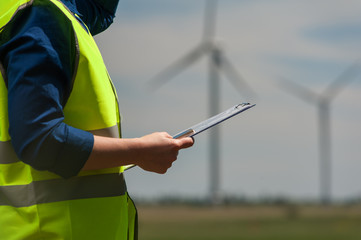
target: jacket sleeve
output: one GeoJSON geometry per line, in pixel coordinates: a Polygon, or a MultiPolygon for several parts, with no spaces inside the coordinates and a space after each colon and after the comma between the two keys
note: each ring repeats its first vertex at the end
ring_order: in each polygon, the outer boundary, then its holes
{"type": "Polygon", "coordinates": [[[75,0],[76,2],[77,10],[80,14],[81,19],[82,19],[89,29],[92,35],[95,35],[107,29],[113,22],[118,4],[119,0],[75,0]]]}
{"type": "Polygon", "coordinates": [[[73,70],[75,59],[75,42],[71,26],[63,19],[51,15],[48,10],[38,6],[33,6],[25,10],[14,19],[11,25],[3,29],[3,34],[9,36],[10,40],[0,46],[0,57],[7,75],[8,91],[9,131],[14,149],[20,159],[24,162],[39,170],[48,170],[66,178],[77,175],[87,160],[92,150],[94,138],[92,134],[69,126],[64,123],[63,107],[70,93],[73,70]]]}

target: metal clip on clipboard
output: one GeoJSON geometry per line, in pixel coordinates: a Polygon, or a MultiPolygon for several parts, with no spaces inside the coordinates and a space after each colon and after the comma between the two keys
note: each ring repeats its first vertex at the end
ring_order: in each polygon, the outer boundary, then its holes
{"type": "MultiPolygon", "coordinates": [[[[225,111],[218,114],[191,127],[187,129],[180,132],[173,136],[174,139],[178,139],[186,137],[192,137],[218,124],[238,114],[255,106],[256,104],[245,103],[241,103],[234,106],[230,108],[225,111]]],[[[126,171],[127,170],[134,167],[136,165],[130,165],[124,167],[126,171]]]]}

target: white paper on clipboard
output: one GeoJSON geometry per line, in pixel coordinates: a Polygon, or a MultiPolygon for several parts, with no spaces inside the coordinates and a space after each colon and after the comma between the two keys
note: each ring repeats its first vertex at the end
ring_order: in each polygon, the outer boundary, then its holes
{"type": "MultiPolygon", "coordinates": [[[[245,103],[241,103],[234,106],[228,109],[227,110],[216,115],[193,126],[182,131],[173,136],[173,138],[177,139],[185,137],[192,137],[214,126],[243,112],[255,106],[256,104],[245,103]]],[[[127,165],[129,166],[124,166],[124,169],[127,170],[134,167],[136,165],[127,165]]]]}

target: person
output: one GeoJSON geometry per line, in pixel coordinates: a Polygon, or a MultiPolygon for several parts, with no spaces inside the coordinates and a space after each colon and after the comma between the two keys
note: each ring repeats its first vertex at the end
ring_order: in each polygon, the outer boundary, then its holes
{"type": "Polygon", "coordinates": [[[180,150],[193,146],[193,138],[174,139],[167,133],[154,133],[138,138],[121,138],[120,120],[117,96],[100,53],[92,36],[106,30],[113,21],[119,0],[9,0],[0,2],[0,213],[0,239],[137,239],[137,211],[128,194],[123,174],[127,165],[134,164],[147,171],[164,174],[176,159],[180,150]]]}

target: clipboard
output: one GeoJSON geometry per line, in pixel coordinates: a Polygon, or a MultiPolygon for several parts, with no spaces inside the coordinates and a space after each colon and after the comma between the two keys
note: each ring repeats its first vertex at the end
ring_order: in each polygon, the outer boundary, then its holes
{"type": "MultiPolygon", "coordinates": [[[[242,103],[234,106],[230,108],[225,111],[218,114],[195,125],[180,132],[173,136],[174,139],[178,139],[186,137],[193,137],[200,133],[229,119],[257,105],[255,104],[246,103],[242,103]]],[[[126,165],[128,166],[123,166],[125,171],[137,165],[126,165]]]]}
{"type": "Polygon", "coordinates": [[[245,103],[241,103],[234,106],[230,108],[225,111],[218,114],[191,127],[185,130],[184,130],[173,136],[173,138],[178,139],[184,137],[192,137],[214,126],[219,124],[224,121],[237,115],[242,112],[247,110],[255,106],[256,104],[245,103]]]}

